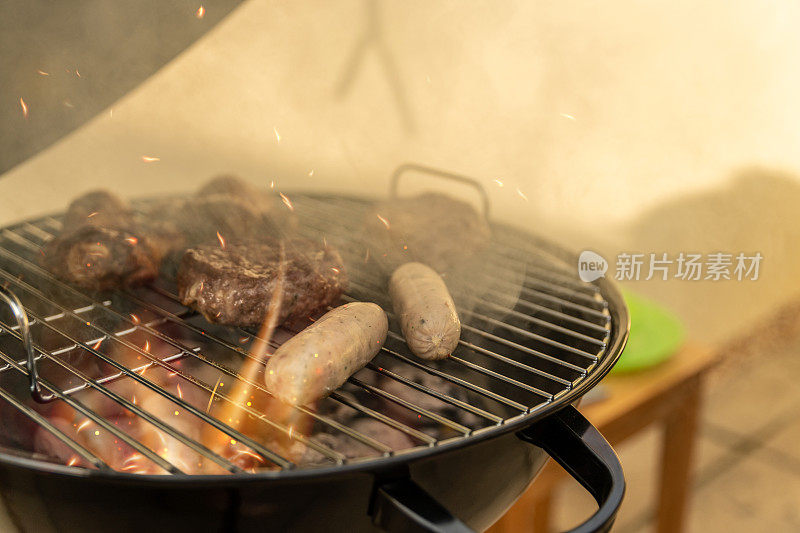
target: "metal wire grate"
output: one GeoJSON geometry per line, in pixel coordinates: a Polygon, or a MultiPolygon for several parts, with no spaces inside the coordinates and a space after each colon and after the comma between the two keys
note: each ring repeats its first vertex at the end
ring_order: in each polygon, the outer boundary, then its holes
{"type": "MultiPolygon", "coordinates": [[[[580,282],[563,252],[513,229],[496,225],[491,249],[480,257],[482,267],[469,269],[470,290],[458,302],[463,325],[462,339],[452,357],[440,362],[421,361],[410,354],[393,320],[385,347],[376,358],[338,390],[314,406],[277,407],[263,386],[263,362],[254,378],[240,374],[256,332],[212,325],[179,302],[174,285],[164,279],[143,287],[100,294],[82,292],[54,278],[37,264],[41,247],[61,229],[60,217],[53,216],[25,222],[0,230],[0,284],[18,297],[29,317],[43,392],[54,397],[48,404],[35,403],[30,396],[20,328],[5,310],[0,313],[0,417],[18,427],[0,441],[3,450],[81,467],[147,473],[192,473],[200,463],[205,474],[325,466],[370,460],[452,442],[495,429],[540,411],[585,381],[604,357],[614,328],[605,295],[597,285],[580,282]],[[224,405],[234,403],[232,391],[246,385],[251,394],[246,405],[238,405],[246,422],[223,419],[224,405]],[[229,440],[236,454],[212,444],[221,439],[229,440]],[[94,443],[103,441],[110,451],[94,443]]],[[[368,300],[390,309],[382,276],[365,261],[366,244],[359,236],[367,202],[352,198],[290,195],[303,233],[312,238],[323,238],[342,252],[352,284],[343,301],[368,300]]],[[[282,328],[269,343],[273,349],[297,331],[282,328]]]]}

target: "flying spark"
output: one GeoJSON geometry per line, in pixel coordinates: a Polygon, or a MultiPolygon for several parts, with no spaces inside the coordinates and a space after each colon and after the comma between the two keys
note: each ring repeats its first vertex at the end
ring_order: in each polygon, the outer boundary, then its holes
{"type": "Polygon", "coordinates": [[[146,340],[144,345],[143,350],[144,352],[149,353],[150,351],[150,345],[149,340],[146,340]]]}
{"type": "Polygon", "coordinates": [[[24,118],[27,119],[28,117],[28,107],[23,98],[21,96],[19,100],[21,106],[24,118]]]}
{"type": "Polygon", "coordinates": [[[281,137],[276,127],[273,128],[278,144],[281,140],[281,137]]]}
{"type": "Polygon", "coordinates": [[[201,5],[196,11],[195,14],[196,18],[201,19],[203,18],[205,14],[205,10],[204,6],[201,5]]]}
{"type": "Polygon", "coordinates": [[[226,247],[226,241],[219,231],[217,231],[216,234],[221,247],[224,250],[226,247]]]}
{"type": "Polygon", "coordinates": [[[78,78],[82,78],[82,77],[78,69],[76,67],[75,73],[78,78]]]}
{"type": "Polygon", "coordinates": [[[518,188],[516,190],[518,195],[524,200],[527,202],[528,201],[529,201],[527,196],[518,188]]]}
{"type": "Polygon", "coordinates": [[[142,161],[147,163],[160,161],[160,157],[148,156],[143,155],[141,158],[142,161]]]}
{"type": "Polygon", "coordinates": [[[504,183],[499,179],[495,179],[493,180],[499,187],[503,187],[504,185],[504,183]]]}
{"type": "Polygon", "coordinates": [[[78,433],[80,432],[88,426],[91,422],[92,421],[88,419],[83,422],[77,427],[77,431],[78,433]]]}
{"type": "Polygon", "coordinates": [[[270,189],[274,189],[275,184],[274,180],[271,180],[270,183],[270,189]]]}
{"type": "Polygon", "coordinates": [[[221,380],[223,378],[219,377],[213,389],[206,409],[206,413],[208,413],[209,412],[216,393],[217,389],[220,386],[221,380]]]}
{"type": "Polygon", "coordinates": [[[49,76],[49,73],[41,70],[37,70],[37,73],[42,76],[49,76]]]}
{"type": "Polygon", "coordinates": [[[177,391],[179,398],[183,399],[183,394],[181,389],[180,384],[176,384],[177,390],[177,391]]]}
{"type": "Polygon", "coordinates": [[[390,225],[389,220],[379,214],[376,214],[377,218],[382,222],[387,229],[391,228],[390,227],[390,225]]]}
{"type": "Polygon", "coordinates": [[[78,457],[73,455],[70,459],[66,465],[70,467],[73,466],[77,463],[79,459],[78,457]]]}
{"type": "Polygon", "coordinates": [[[137,325],[140,324],[140,319],[137,315],[133,314],[130,314],[131,320],[133,323],[137,325]]]}
{"type": "Polygon", "coordinates": [[[287,196],[282,193],[279,193],[280,196],[284,204],[292,211],[294,211],[294,208],[291,202],[287,196]]]}
{"type": "Polygon", "coordinates": [[[309,177],[312,177],[314,175],[314,171],[313,169],[311,170],[310,170],[309,174],[308,172],[309,177]]]}
{"type": "Polygon", "coordinates": [[[138,239],[135,237],[129,237],[125,239],[128,242],[133,245],[135,245],[138,243],[138,239]]]}
{"type": "Polygon", "coordinates": [[[573,121],[576,121],[576,118],[573,116],[569,114],[564,113],[560,113],[560,116],[573,121]]]}
{"type": "Polygon", "coordinates": [[[93,350],[97,351],[102,343],[104,339],[102,338],[101,338],[92,346],[93,350]]]}

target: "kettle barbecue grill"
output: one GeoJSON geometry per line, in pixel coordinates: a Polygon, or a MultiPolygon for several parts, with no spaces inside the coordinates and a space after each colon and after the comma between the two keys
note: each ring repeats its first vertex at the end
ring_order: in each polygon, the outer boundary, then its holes
{"type": "MultiPolygon", "coordinates": [[[[620,355],[628,335],[629,317],[619,290],[605,278],[588,284],[577,278],[577,256],[534,234],[492,223],[493,241],[474,272],[472,301],[459,307],[464,333],[453,356],[442,362],[420,361],[409,352],[393,320],[385,347],[371,363],[318,405],[294,407],[318,432],[300,430],[253,408],[242,407],[256,424],[316,453],[315,464],[296,463],[269,440],[235,427],[181,392],[192,388],[207,403],[231,401],[229,390],[248,378],[239,372],[257,332],[213,325],[179,302],[174,284],[163,279],[142,287],[98,293],[79,290],[53,277],[38,265],[41,247],[61,229],[60,214],[18,222],[0,230],[0,295],[9,309],[0,311],[0,420],[4,426],[0,444],[0,495],[17,525],[25,531],[139,531],[155,527],[160,530],[397,531],[463,531],[491,526],[527,487],[550,455],[589,490],[599,503],[599,511],[575,531],[601,531],[610,529],[625,490],[621,466],[609,444],[572,406],[607,374],[620,355]],[[127,396],[120,384],[133,384],[195,422],[245,446],[265,468],[250,472],[218,454],[175,421],[127,396]],[[132,434],[87,399],[91,395],[124,410],[130,418],[144,420],[172,442],[219,468],[219,475],[185,473],[183,465],[132,434]],[[114,465],[76,436],[78,429],[57,425],[48,415],[57,406],[98,434],[108,436],[158,470],[161,475],[133,473],[114,465]],[[397,450],[349,422],[354,419],[368,420],[401,434],[413,445],[397,450]],[[45,432],[57,448],[70,451],[69,462],[32,448],[30,433],[45,432]],[[318,437],[320,431],[358,443],[360,454],[347,456],[318,437]],[[88,359],[97,363],[93,375],[77,363],[88,359]],[[342,409],[354,416],[341,418],[342,409]]],[[[370,200],[329,194],[288,194],[302,231],[309,238],[324,239],[342,252],[352,284],[342,301],[373,301],[389,309],[382,280],[367,268],[358,230],[370,200]]],[[[406,164],[395,173],[392,191],[405,171],[421,171],[467,183],[473,180],[436,170],[406,164]]],[[[260,379],[247,381],[257,395],[269,396],[260,379]]]]}

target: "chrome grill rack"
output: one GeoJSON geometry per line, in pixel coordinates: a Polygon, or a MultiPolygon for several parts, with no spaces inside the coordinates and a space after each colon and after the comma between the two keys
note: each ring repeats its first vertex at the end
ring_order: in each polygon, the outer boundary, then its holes
{"type": "MultiPolygon", "coordinates": [[[[205,474],[320,467],[368,461],[467,439],[540,412],[586,382],[605,357],[615,327],[602,284],[586,284],[577,278],[572,257],[545,242],[505,226],[494,225],[491,249],[481,256],[482,267],[471,269],[470,285],[477,288],[458,300],[464,333],[453,356],[442,362],[421,361],[410,354],[393,320],[383,351],[339,390],[312,406],[286,407],[279,417],[262,381],[263,362],[254,378],[240,373],[257,332],[211,324],[179,301],[174,284],[160,279],[148,286],[97,294],[79,290],[53,277],[38,265],[42,246],[61,229],[60,216],[48,216],[0,229],[0,284],[5,301],[22,307],[30,323],[24,325],[5,309],[0,311],[0,422],[16,426],[0,440],[0,450],[81,468],[176,474],[192,473],[195,457],[206,464],[205,474]],[[225,405],[235,403],[231,390],[246,385],[251,394],[246,405],[236,404],[248,421],[243,425],[221,418],[225,405]],[[24,331],[29,330],[43,402],[31,399],[24,331]],[[249,467],[207,444],[214,439],[228,439],[255,462],[249,467]],[[362,419],[401,437],[407,446],[398,449],[382,433],[362,430],[362,419]],[[352,442],[359,453],[342,453],[326,435],[352,442]],[[107,452],[85,433],[119,451],[107,452]]],[[[288,194],[305,236],[325,240],[342,252],[352,284],[343,301],[373,301],[390,311],[383,276],[364,262],[365,243],[357,236],[369,202],[355,198],[288,194]]],[[[268,344],[273,349],[297,331],[281,328],[268,344]]]]}

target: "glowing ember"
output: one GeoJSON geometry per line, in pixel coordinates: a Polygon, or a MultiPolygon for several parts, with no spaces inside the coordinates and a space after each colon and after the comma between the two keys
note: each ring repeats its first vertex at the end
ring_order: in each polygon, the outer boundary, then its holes
{"type": "Polygon", "coordinates": [[[279,193],[280,196],[284,204],[292,211],[294,211],[294,208],[291,202],[287,196],[282,193],[279,193]]]}
{"type": "Polygon", "coordinates": [[[528,201],[528,197],[518,188],[516,190],[518,195],[523,199],[523,200],[528,201]]]}
{"type": "Polygon", "coordinates": [[[135,245],[138,243],[138,239],[135,237],[129,237],[125,239],[128,242],[133,245],[135,245]]]}
{"type": "Polygon", "coordinates": [[[147,163],[160,161],[160,157],[148,156],[143,155],[141,158],[142,161],[147,163]]]}
{"type": "Polygon", "coordinates": [[[130,314],[131,321],[135,324],[137,325],[140,324],[140,319],[137,315],[133,314],[130,314]]]}
{"type": "Polygon", "coordinates": [[[216,234],[221,247],[224,250],[226,247],[226,242],[224,238],[220,233],[221,232],[217,231],[216,234]]]}
{"type": "Polygon", "coordinates": [[[80,432],[84,429],[90,424],[91,424],[91,420],[87,419],[79,425],[78,424],[77,430],[78,434],[80,432]]]}
{"type": "Polygon", "coordinates": [[[78,463],[79,458],[76,456],[72,456],[68,462],[67,461],[67,466],[73,466],[78,463]]]}
{"type": "Polygon", "coordinates": [[[178,384],[176,385],[177,391],[179,398],[183,399],[183,394],[181,389],[180,384],[178,384]]]}
{"type": "Polygon", "coordinates": [[[24,118],[28,119],[28,107],[23,98],[21,96],[19,100],[21,106],[24,118]]]}
{"type": "Polygon", "coordinates": [[[281,140],[281,137],[276,127],[273,128],[278,144],[281,140]]]}
{"type": "Polygon", "coordinates": [[[100,338],[92,347],[94,351],[98,350],[104,339],[100,338]]]}
{"type": "Polygon", "coordinates": [[[144,352],[149,353],[150,349],[150,345],[149,340],[146,340],[144,345],[143,350],[144,352]]]}
{"type": "Polygon", "coordinates": [[[201,5],[196,11],[195,14],[196,18],[201,19],[203,18],[205,14],[205,10],[204,6],[201,5]]]}
{"type": "Polygon", "coordinates": [[[391,228],[390,227],[390,225],[389,220],[379,214],[376,214],[377,218],[382,222],[387,229],[391,228]]]}

